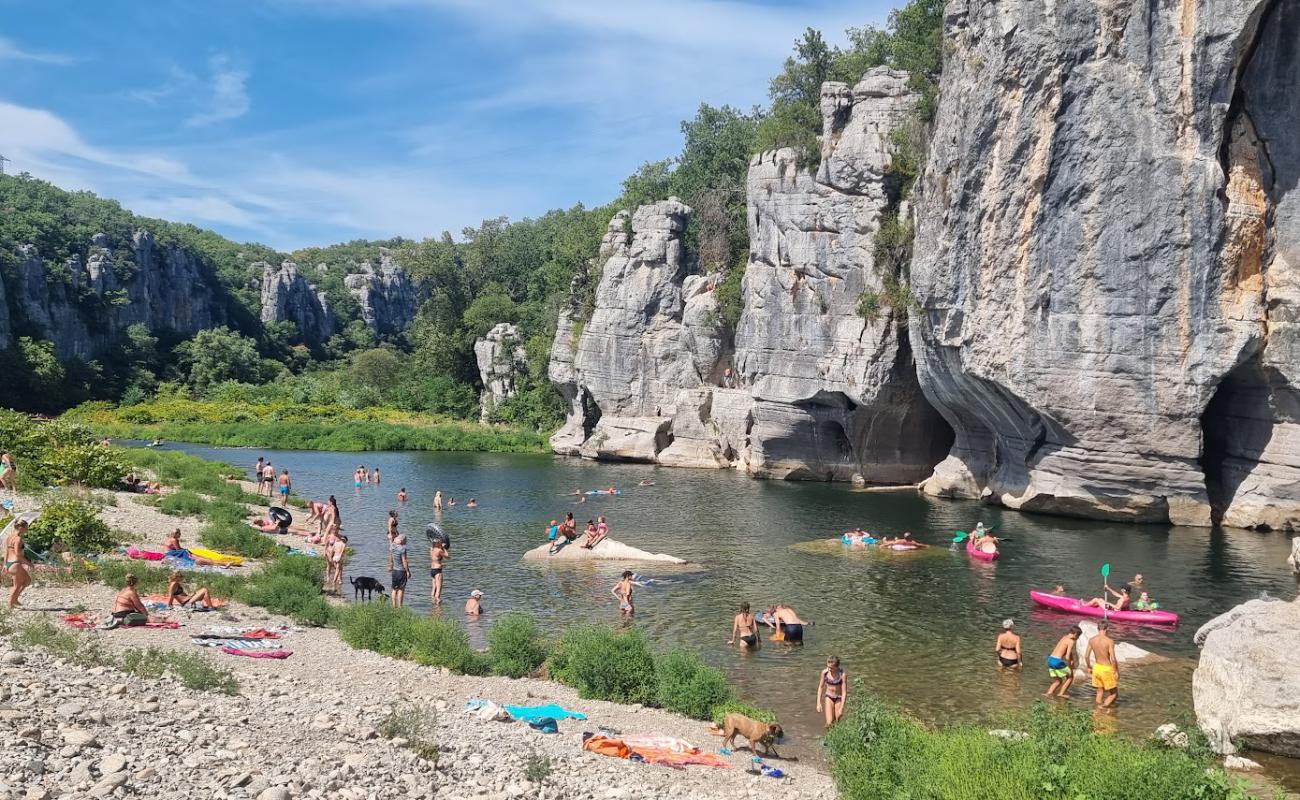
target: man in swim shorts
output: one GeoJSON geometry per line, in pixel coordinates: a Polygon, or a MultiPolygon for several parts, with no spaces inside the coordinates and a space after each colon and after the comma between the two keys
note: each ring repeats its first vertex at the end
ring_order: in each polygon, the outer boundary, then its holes
{"type": "Polygon", "coordinates": [[[1119,674],[1118,663],[1115,653],[1115,643],[1108,635],[1109,623],[1103,621],[1098,624],[1098,633],[1089,640],[1083,660],[1092,673],[1092,684],[1096,691],[1094,704],[1102,708],[1111,708],[1118,698],[1118,680],[1119,674]]]}
{"type": "Polygon", "coordinates": [[[1022,665],[1022,645],[1020,637],[1013,631],[1014,621],[1008,618],[1002,622],[1003,631],[998,637],[994,647],[999,663],[999,669],[1019,669],[1022,665]]]}
{"type": "Polygon", "coordinates": [[[1062,698],[1066,697],[1074,678],[1075,658],[1075,645],[1082,632],[1081,628],[1075,624],[1057,643],[1047,659],[1048,672],[1052,682],[1045,693],[1047,697],[1057,696],[1062,698]]]}
{"type": "Polygon", "coordinates": [[[392,588],[392,595],[391,600],[393,608],[401,608],[404,604],[404,593],[410,574],[407,541],[406,536],[399,531],[394,530],[389,549],[389,566],[392,588]]]}
{"type": "Polygon", "coordinates": [[[795,644],[803,643],[804,627],[808,624],[799,617],[792,607],[785,605],[777,605],[769,607],[766,617],[766,624],[777,629],[777,633],[773,638],[779,641],[795,644]]]}
{"type": "Polygon", "coordinates": [[[292,483],[289,471],[284,469],[279,479],[279,492],[282,504],[286,502],[291,491],[292,483]]]}
{"type": "Polygon", "coordinates": [[[758,644],[758,638],[757,623],[754,616],[751,612],[749,603],[742,603],[733,620],[733,630],[728,645],[734,645],[738,639],[741,644],[742,648],[756,648],[758,644]]]}

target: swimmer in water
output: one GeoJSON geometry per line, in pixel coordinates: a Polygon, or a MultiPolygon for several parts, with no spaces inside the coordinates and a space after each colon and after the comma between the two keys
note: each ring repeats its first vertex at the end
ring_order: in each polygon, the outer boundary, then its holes
{"type": "Polygon", "coordinates": [[[646,487],[655,485],[655,482],[653,480],[645,479],[639,482],[637,486],[646,487]]]}
{"type": "Polygon", "coordinates": [[[470,498],[466,504],[466,508],[477,508],[478,504],[474,498],[470,498]]]}
{"type": "Polygon", "coordinates": [[[405,503],[407,500],[407,491],[405,487],[402,487],[398,493],[397,498],[399,503],[405,503]]]}
{"type": "Polygon", "coordinates": [[[731,639],[726,643],[733,646],[738,640],[743,648],[757,648],[759,641],[757,623],[748,603],[742,603],[739,608],[739,612],[733,617],[733,627],[731,639]]]}

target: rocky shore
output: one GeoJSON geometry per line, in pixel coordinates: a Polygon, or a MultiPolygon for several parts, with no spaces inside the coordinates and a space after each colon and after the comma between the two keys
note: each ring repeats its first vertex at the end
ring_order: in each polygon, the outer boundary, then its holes
{"type": "MultiPolygon", "coordinates": [[[[721,745],[706,724],[657,710],[579,699],[573,689],[543,680],[461,676],[349,648],[331,628],[294,628],[288,620],[236,603],[217,613],[170,612],[180,629],[124,629],[78,633],[110,652],[149,647],[199,653],[190,638],[215,625],[284,628],[283,646],[294,654],[281,662],[210,653],[210,660],[235,674],[241,686],[237,695],[187,689],[170,679],[144,679],[109,668],[68,663],[39,648],[19,649],[14,631],[43,617],[62,627],[60,615],[72,609],[108,610],[115,590],[101,585],[53,586],[38,573],[36,585],[24,595],[25,608],[8,615],[0,649],[0,800],[97,797],[204,798],[448,798],[832,798],[836,792],[820,765],[778,762],[789,777],[778,779],[749,775],[747,749],[728,757],[732,769],[692,766],[680,771],[582,751],[582,732],[610,729],[626,734],[660,734],[684,739],[711,753],[721,745]],[[523,723],[483,721],[462,711],[473,697],[520,705],[555,703],[587,715],[587,721],[563,720],[558,734],[542,734],[523,723]],[[418,709],[432,749],[384,736],[385,721],[394,709],[418,709]]],[[[115,523],[152,542],[177,522],[120,494],[115,523]]]]}

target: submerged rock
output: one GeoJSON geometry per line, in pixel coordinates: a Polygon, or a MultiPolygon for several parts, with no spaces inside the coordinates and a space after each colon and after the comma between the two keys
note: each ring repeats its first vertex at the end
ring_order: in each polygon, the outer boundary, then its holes
{"type": "Polygon", "coordinates": [[[1300,140],[1292,134],[1300,125],[1300,5],[1262,0],[1228,0],[1211,4],[1117,6],[1078,0],[1046,5],[1028,0],[955,0],[947,5],[946,59],[935,127],[919,190],[913,291],[920,308],[910,329],[922,387],[957,432],[952,451],[924,485],[929,494],[991,498],[1011,508],[1111,519],[1207,525],[1216,517],[1237,526],[1293,527],[1300,518],[1300,372],[1300,292],[1295,271],[1300,265],[1300,140]]]}
{"type": "Polygon", "coordinates": [[[1249,747],[1292,757],[1300,757],[1300,662],[1295,658],[1300,645],[1300,600],[1288,602],[1272,599],[1255,599],[1240,605],[1203,625],[1194,636],[1202,651],[1193,678],[1193,700],[1198,721],[1217,753],[1234,753],[1236,741],[1245,742],[1249,747]]]}

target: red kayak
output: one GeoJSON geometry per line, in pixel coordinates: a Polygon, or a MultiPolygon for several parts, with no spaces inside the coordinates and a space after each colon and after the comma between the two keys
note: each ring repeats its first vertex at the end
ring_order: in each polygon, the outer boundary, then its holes
{"type": "Polygon", "coordinates": [[[966,544],[966,552],[974,558],[986,561],[992,561],[998,558],[1000,553],[996,548],[993,552],[989,552],[975,548],[973,538],[968,538],[966,544]]]}
{"type": "Polygon", "coordinates": [[[1108,611],[1092,606],[1085,605],[1082,600],[1031,590],[1029,594],[1034,603],[1063,612],[1085,616],[1142,624],[1163,625],[1177,625],[1180,619],[1176,613],[1161,610],[1143,611],[1128,610],[1122,611],[1108,611]]]}

